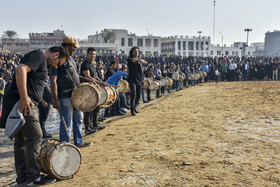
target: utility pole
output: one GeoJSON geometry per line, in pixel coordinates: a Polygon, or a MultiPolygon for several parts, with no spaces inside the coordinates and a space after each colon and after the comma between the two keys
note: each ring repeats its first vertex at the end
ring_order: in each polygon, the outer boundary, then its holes
{"type": "Polygon", "coordinates": [[[213,7],[214,5],[214,9],[213,20],[213,46],[215,43],[215,8],[216,0],[214,0],[213,7]]]}
{"type": "Polygon", "coordinates": [[[198,31],[199,37],[199,46],[198,44],[199,50],[199,56],[201,56],[201,35],[202,31],[198,31]]]}
{"type": "Polygon", "coordinates": [[[247,46],[248,48],[248,44],[249,32],[253,31],[251,30],[253,29],[247,28],[243,30],[246,32],[247,32],[247,40],[245,48],[245,56],[247,52],[246,51],[247,46]]]}
{"type": "Polygon", "coordinates": [[[222,58],[224,56],[223,51],[224,46],[223,41],[223,35],[219,30],[220,35],[221,33],[222,39],[222,58]]]}

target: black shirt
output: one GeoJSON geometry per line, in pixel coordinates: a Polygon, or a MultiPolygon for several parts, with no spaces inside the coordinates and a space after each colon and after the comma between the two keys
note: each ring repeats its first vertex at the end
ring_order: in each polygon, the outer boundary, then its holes
{"type": "Polygon", "coordinates": [[[71,97],[72,93],[72,92],[76,86],[77,87],[80,84],[79,75],[77,72],[77,68],[76,63],[71,56],[68,61],[64,63],[56,69],[53,69],[51,73],[53,75],[57,76],[57,87],[58,97],[59,99],[63,98],[67,98],[71,97]]]}
{"type": "Polygon", "coordinates": [[[85,77],[85,74],[84,76],[83,71],[87,71],[87,69],[90,73],[90,75],[91,77],[96,79],[97,75],[96,71],[96,67],[94,63],[88,62],[90,61],[85,60],[81,65],[81,70],[80,75],[85,77]]]}
{"type": "Polygon", "coordinates": [[[140,62],[132,62],[132,58],[128,58],[127,61],[128,61],[128,65],[127,63],[129,73],[128,77],[128,81],[131,82],[137,82],[138,84],[142,84],[142,83],[144,79],[143,71],[142,70],[142,66],[140,62]]]}
{"type": "MultiPolygon", "coordinates": [[[[27,92],[29,97],[35,105],[39,105],[38,104],[42,99],[43,94],[45,85],[46,84],[45,80],[46,80],[48,75],[47,62],[46,58],[43,52],[39,50],[35,50],[28,53],[21,59],[20,63],[24,64],[28,66],[33,70],[27,74],[27,92]]],[[[14,76],[11,87],[12,96],[17,97],[19,97],[19,94],[16,82],[16,78],[15,74],[14,76]]]]}

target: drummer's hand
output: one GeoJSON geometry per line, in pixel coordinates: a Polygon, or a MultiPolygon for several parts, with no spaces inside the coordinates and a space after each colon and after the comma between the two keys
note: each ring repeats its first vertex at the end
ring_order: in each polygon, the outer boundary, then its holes
{"type": "Polygon", "coordinates": [[[53,108],[57,109],[59,112],[60,108],[60,103],[58,99],[53,99],[53,108]]]}
{"type": "Polygon", "coordinates": [[[30,115],[31,111],[31,106],[35,106],[34,105],[30,98],[28,97],[21,97],[20,100],[19,105],[17,109],[17,110],[21,110],[19,111],[26,116],[28,112],[30,115]]]}
{"type": "Polygon", "coordinates": [[[48,103],[43,100],[42,99],[41,103],[44,108],[46,108],[48,105],[48,103]]]}
{"type": "Polygon", "coordinates": [[[110,85],[108,83],[104,82],[103,81],[100,85],[104,87],[108,87],[110,85]]]}

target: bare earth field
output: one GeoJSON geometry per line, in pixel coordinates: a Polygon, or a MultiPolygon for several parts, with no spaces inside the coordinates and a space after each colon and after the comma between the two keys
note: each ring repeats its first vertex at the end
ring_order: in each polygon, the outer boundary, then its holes
{"type": "MultiPolygon", "coordinates": [[[[93,141],[93,146],[81,149],[83,161],[80,169],[73,179],[66,180],[57,182],[49,186],[150,186],[280,186],[280,82],[249,82],[209,83],[199,85],[166,95],[147,104],[141,104],[140,113],[133,117],[129,115],[108,119],[104,124],[107,128],[92,135],[84,137],[85,141],[93,141]]],[[[2,142],[0,149],[0,185],[6,185],[15,178],[12,154],[12,142],[2,142]]]]}

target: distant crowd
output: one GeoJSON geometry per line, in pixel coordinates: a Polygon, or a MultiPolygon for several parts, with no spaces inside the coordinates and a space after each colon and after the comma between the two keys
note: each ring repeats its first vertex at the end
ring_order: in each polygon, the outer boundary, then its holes
{"type": "MultiPolygon", "coordinates": [[[[214,81],[215,77],[215,70],[217,69],[220,73],[219,80],[224,81],[232,81],[265,80],[280,80],[280,62],[278,57],[267,57],[263,56],[249,57],[230,57],[232,56],[224,57],[192,57],[194,56],[184,57],[176,55],[162,55],[157,57],[142,56],[143,59],[148,62],[144,67],[144,71],[150,66],[156,67],[159,63],[161,65],[165,63],[166,69],[170,68],[171,64],[174,64],[179,74],[184,73],[187,75],[191,73],[196,73],[200,71],[207,72],[208,75],[205,81],[214,81]],[[192,66],[195,72],[192,72],[192,66]]],[[[11,80],[15,69],[24,55],[20,53],[0,52],[0,72],[4,73],[4,79],[7,83],[11,80]]],[[[105,74],[110,65],[110,62],[114,60],[120,64],[127,64],[127,55],[106,55],[97,56],[98,67],[98,71],[100,75],[105,74]]],[[[80,64],[87,58],[84,56],[74,56],[74,58],[78,64],[78,70],[80,70],[80,64]]]]}

